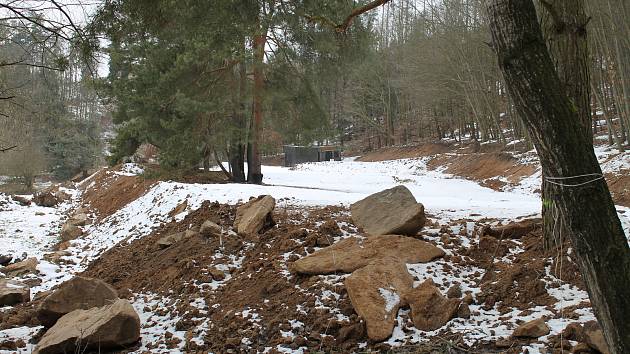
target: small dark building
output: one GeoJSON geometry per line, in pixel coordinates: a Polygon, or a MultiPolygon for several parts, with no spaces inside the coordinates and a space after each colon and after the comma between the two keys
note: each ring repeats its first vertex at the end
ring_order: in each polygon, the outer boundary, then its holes
{"type": "Polygon", "coordinates": [[[302,163],[311,162],[330,161],[330,160],[341,161],[341,149],[337,146],[318,146],[320,147],[284,145],[283,147],[284,157],[284,167],[290,167],[302,163]]]}

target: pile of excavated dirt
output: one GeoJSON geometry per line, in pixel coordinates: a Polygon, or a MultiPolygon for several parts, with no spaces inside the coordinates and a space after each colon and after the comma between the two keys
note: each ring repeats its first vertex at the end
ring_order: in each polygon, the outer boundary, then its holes
{"type": "MultiPolygon", "coordinates": [[[[148,310],[180,317],[176,330],[188,331],[190,339],[206,318],[211,324],[202,344],[191,340],[185,343],[185,350],[219,352],[228,349],[239,351],[244,340],[259,351],[282,344],[292,348],[307,347],[309,351],[346,352],[366,349],[387,350],[389,345],[368,341],[364,322],[356,315],[343,284],[344,275],[316,276],[300,276],[289,273],[291,263],[321,247],[328,246],[345,231],[355,231],[346,208],[338,207],[306,209],[276,208],[273,215],[277,225],[259,235],[242,237],[227,231],[232,228],[236,207],[208,202],[181,221],[165,224],[150,235],[127,244],[118,245],[101,256],[81,275],[99,278],[113,285],[124,298],[138,293],[163,295],[180,300],[167,308],[155,307],[148,310]],[[224,229],[223,238],[207,238],[198,234],[163,249],[157,246],[156,241],[166,235],[196,228],[209,219],[224,229]],[[200,309],[196,299],[204,299],[205,306],[200,309]]],[[[554,265],[548,258],[551,254],[543,252],[540,245],[540,229],[536,228],[517,240],[495,238],[473,234],[470,240],[481,239],[468,248],[462,246],[448,225],[443,225],[444,240],[450,236],[453,242],[447,241],[439,246],[454,252],[445,260],[464,266],[473,266],[488,270],[486,274],[477,274],[482,292],[477,295],[477,303],[503,311],[511,307],[522,309],[524,315],[533,306],[546,306],[555,312],[552,305],[557,302],[548,295],[541,280],[547,268],[554,265]],[[518,248],[525,251],[514,254],[511,262],[493,262],[518,248]]],[[[475,348],[467,348],[458,335],[446,326],[428,343],[413,346],[407,349],[424,348],[440,348],[444,338],[453,338],[455,344],[467,350],[506,350],[481,341],[475,348]]],[[[563,267],[563,280],[582,287],[574,264],[565,256],[563,267]]],[[[148,346],[175,345],[174,339],[164,338],[148,346]]],[[[513,348],[506,352],[518,353],[518,348],[530,342],[525,340],[515,340],[513,348]]],[[[586,303],[566,311],[565,316],[572,310],[590,305],[586,303]]],[[[408,314],[402,314],[405,321],[412,322],[408,314]]]]}
{"type": "Polygon", "coordinates": [[[119,167],[103,168],[95,174],[81,185],[84,190],[82,197],[84,205],[95,212],[98,220],[108,217],[143,195],[148,191],[156,181],[148,180],[141,176],[118,175],[119,167]]]}
{"type": "Polygon", "coordinates": [[[317,277],[288,277],[287,263],[314,251],[316,246],[326,246],[333,242],[333,238],[342,232],[331,223],[351,222],[341,207],[330,207],[306,211],[296,211],[288,209],[275,209],[274,218],[278,225],[258,236],[242,238],[232,232],[221,239],[196,235],[162,250],[155,243],[162,236],[199,227],[205,220],[211,220],[226,229],[231,229],[236,207],[206,202],[201,208],[189,214],[184,220],[164,225],[149,236],[111,249],[94,262],[82,275],[99,278],[113,285],[121,295],[129,297],[134,293],[155,293],[167,296],[175,293],[183,300],[176,305],[175,313],[182,317],[177,326],[179,330],[193,330],[199,323],[199,309],[191,304],[193,299],[204,298],[206,304],[220,304],[208,308],[207,316],[213,323],[213,330],[208,331],[204,345],[187,343],[187,350],[202,350],[221,351],[229,348],[238,349],[243,338],[256,338],[261,347],[286,344],[331,350],[357,349],[357,342],[365,339],[364,330],[353,309],[342,285],[326,283],[317,277]],[[337,300],[333,297],[328,305],[336,305],[349,320],[339,321],[336,316],[324,308],[318,309],[316,304],[317,296],[334,288],[343,295],[337,300]],[[299,336],[292,343],[281,333],[290,329],[288,319],[301,321],[299,336]],[[252,322],[243,313],[246,308],[264,319],[264,323],[252,322]],[[224,281],[223,286],[211,292],[213,282],[224,281]],[[317,333],[327,332],[331,335],[321,338],[317,333]]]}
{"type": "Polygon", "coordinates": [[[538,166],[531,164],[521,164],[510,154],[498,152],[499,153],[448,154],[437,156],[428,162],[428,167],[433,169],[446,167],[445,172],[472,180],[479,181],[481,185],[492,189],[499,190],[509,184],[516,184],[523,178],[532,175],[536,170],[538,166]],[[502,176],[505,180],[497,178],[502,176]]]}
{"type": "Polygon", "coordinates": [[[452,152],[454,148],[451,144],[444,142],[435,142],[433,143],[427,143],[419,145],[411,146],[386,147],[376,150],[368,152],[357,158],[357,161],[366,162],[373,162],[399,159],[423,157],[452,152]]]}

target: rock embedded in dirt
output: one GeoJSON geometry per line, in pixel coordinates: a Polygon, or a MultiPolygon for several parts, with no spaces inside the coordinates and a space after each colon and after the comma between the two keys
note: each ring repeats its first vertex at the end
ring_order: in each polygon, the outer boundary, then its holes
{"type": "Polygon", "coordinates": [[[602,331],[599,325],[596,321],[589,321],[584,324],[584,336],[586,344],[591,348],[596,350],[600,353],[604,354],[608,354],[610,353],[602,331]]]}
{"type": "Polygon", "coordinates": [[[39,264],[36,258],[32,257],[22,261],[11,264],[1,269],[0,270],[2,272],[8,276],[16,277],[28,274],[33,274],[37,272],[37,265],[39,264]]]}
{"type": "Polygon", "coordinates": [[[84,309],[84,310],[96,307],[101,307],[112,303],[118,298],[118,294],[113,287],[99,279],[77,276],[72,279],[64,283],[44,299],[40,304],[37,311],[37,316],[39,320],[44,326],[49,327],[53,326],[58,319],[67,314],[75,310],[84,309]]]}
{"type": "Polygon", "coordinates": [[[513,337],[526,338],[537,338],[546,335],[550,333],[550,329],[545,322],[543,318],[540,318],[535,320],[527,322],[517,327],[514,331],[512,335],[513,337]]]}
{"type": "Polygon", "coordinates": [[[457,316],[458,318],[469,319],[471,316],[471,311],[469,305],[463,302],[459,305],[457,312],[457,316]]]}
{"type": "Polygon", "coordinates": [[[75,353],[79,348],[81,351],[95,349],[102,350],[122,348],[137,342],[140,337],[140,318],[130,303],[123,299],[119,299],[111,304],[101,307],[92,308],[88,310],[76,310],[67,314],[59,319],[55,325],[46,332],[37,345],[33,354],[75,353]]]}
{"type": "Polygon", "coordinates": [[[580,342],[584,342],[585,340],[584,334],[584,330],[581,324],[579,323],[570,323],[570,324],[566,326],[562,333],[563,338],[574,341],[580,342]]]}
{"type": "Polygon", "coordinates": [[[156,243],[159,247],[163,249],[168,247],[175,243],[180,241],[185,238],[186,235],[185,232],[178,232],[176,233],[170,234],[165,236],[158,239],[156,243]]]}
{"type": "Polygon", "coordinates": [[[220,236],[222,232],[222,227],[217,224],[209,220],[203,223],[200,228],[199,232],[202,236],[207,237],[211,237],[220,236]]]}
{"type": "Polygon", "coordinates": [[[364,239],[353,237],[347,238],[305,257],[298,260],[292,264],[292,270],[297,273],[314,275],[319,274],[327,274],[339,271],[349,273],[361,268],[378,259],[390,257],[394,257],[405,263],[425,263],[441,257],[445,254],[443,250],[429,243],[411,237],[396,235],[382,235],[380,236],[370,236],[364,239]]]}
{"type": "Polygon", "coordinates": [[[31,205],[31,201],[28,199],[22,196],[16,195],[14,195],[10,198],[22,206],[29,206],[31,205]]]}
{"type": "Polygon", "coordinates": [[[85,213],[75,213],[73,216],[68,219],[67,223],[68,223],[75,226],[84,226],[87,224],[88,220],[89,219],[87,214],[85,213]]]}
{"type": "Polygon", "coordinates": [[[13,259],[13,257],[8,255],[0,255],[0,266],[7,266],[13,259]]]}
{"type": "Polygon", "coordinates": [[[343,235],[343,233],[338,224],[335,220],[327,220],[319,226],[318,231],[323,234],[328,236],[332,236],[334,237],[343,235]]]}
{"type": "Polygon", "coordinates": [[[423,205],[418,203],[410,191],[404,186],[398,186],[369,196],[351,205],[351,215],[353,222],[367,233],[373,235],[401,234],[402,235],[414,235],[424,226],[426,219],[423,205]]]}
{"type": "Polygon", "coordinates": [[[368,265],[356,271],[345,279],[345,285],[352,305],[358,315],[365,320],[366,324],[368,337],[374,341],[381,341],[389,338],[392,334],[399,308],[404,305],[403,300],[403,294],[410,290],[413,283],[413,279],[407,270],[405,263],[393,257],[389,257],[376,260],[368,265]]]}
{"type": "Polygon", "coordinates": [[[33,200],[34,203],[39,206],[46,207],[54,207],[60,202],[56,196],[50,191],[44,191],[34,195],[33,200]]]}
{"type": "Polygon", "coordinates": [[[43,259],[52,263],[58,264],[62,262],[62,257],[69,256],[72,254],[69,251],[61,250],[53,252],[49,253],[43,255],[43,259]]]}
{"type": "Polygon", "coordinates": [[[418,329],[425,331],[432,331],[440,328],[443,326],[456,315],[461,302],[459,299],[449,299],[443,296],[430,278],[422,283],[416,288],[412,289],[406,294],[405,298],[411,309],[411,315],[414,326],[418,329]]]}
{"type": "Polygon", "coordinates": [[[83,235],[83,230],[76,225],[73,224],[69,222],[67,222],[62,226],[61,233],[61,237],[62,241],[70,241],[75,239],[83,235]]]}
{"type": "Polygon", "coordinates": [[[470,305],[474,303],[474,299],[472,295],[472,294],[468,293],[470,294],[466,294],[462,300],[462,302],[468,305],[470,305]]]}
{"type": "Polygon", "coordinates": [[[225,273],[215,267],[211,267],[208,271],[210,274],[213,280],[217,281],[221,281],[225,279],[226,277],[225,273]]]}
{"type": "Polygon", "coordinates": [[[234,227],[239,235],[254,235],[259,233],[265,226],[273,224],[272,213],[275,207],[275,199],[267,194],[253,199],[242,205],[237,208],[234,227]]]}
{"type": "Polygon", "coordinates": [[[461,288],[459,284],[455,284],[448,289],[446,294],[448,298],[460,298],[462,297],[462,293],[461,288]]]}
{"type": "Polygon", "coordinates": [[[5,306],[13,306],[20,303],[24,303],[30,301],[30,288],[25,284],[16,281],[0,279],[0,307],[5,306]]]}

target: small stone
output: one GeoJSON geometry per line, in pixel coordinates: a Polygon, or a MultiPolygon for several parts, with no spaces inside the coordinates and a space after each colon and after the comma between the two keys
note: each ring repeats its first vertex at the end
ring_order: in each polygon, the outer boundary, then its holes
{"type": "Polygon", "coordinates": [[[517,327],[513,333],[513,337],[536,338],[546,335],[550,333],[550,329],[545,322],[543,318],[540,318],[535,320],[527,322],[517,327]]]}
{"type": "Polygon", "coordinates": [[[4,255],[0,255],[0,266],[7,266],[13,259],[13,257],[12,256],[4,255]]]}
{"type": "Polygon", "coordinates": [[[185,237],[185,233],[183,232],[177,232],[179,233],[170,234],[166,236],[160,238],[156,243],[159,247],[163,249],[168,247],[177,242],[181,241],[185,237]]]}
{"type": "Polygon", "coordinates": [[[220,236],[222,232],[222,227],[217,224],[209,220],[203,223],[200,228],[199,232],[202,236],[207,237],[220,236]]]}
{"type": "Polygon", "coordinates": [[[0,307],[5,306],[13,306],[20,303],[24,303],[30,301],[30,291],[29,287],[25,284],[16,281],[6,280],[0,279],[0,307]]]}
{"type": "Polygon", "coordinates": [[[457,313],[457,317],[465,319],[469,319],[471,316],[471,312],[469,307],[468,304],[464,303],[461,303],[458,309],[457,313]]]}
{"type": "Polygon", "coordinates": [[[208,270],[214,281],[221,281],[225,279],[225,277],[226,277],[224,272],[214,267],[212,267],[208,270]]]}
{"type": "Polygon", "coordinates": [[[461,288],[459,284],[455,284],[449,288],[446,294],[448,298],[461,298],[462,294],[461,288]]]}

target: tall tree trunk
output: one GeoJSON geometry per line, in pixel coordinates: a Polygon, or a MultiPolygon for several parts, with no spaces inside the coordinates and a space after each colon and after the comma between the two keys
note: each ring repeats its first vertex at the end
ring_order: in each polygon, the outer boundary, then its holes
{"type": "MultiPolygon", "coordinates": [[[[584,136],[592,142],[592,132],[590,122],[590,109],[589,56],[587,40],[586,24],[588,20],[584,12],[584,0],[540,0],[541,6],[541,23],[549,51],[560,80],[564,92],[572,102],[577,112],[578,118],[576,122],[580,127],[584,136]]],[[[551,200],[552,187],[543,177],[542,184],[542,197],[543,237],[545,249],[551,249],[560,245],[565,241],[561,237],[568,232],[560,227],[554,217],[557,213],[556,207],[551,200]]]]}
{"type": "Polygon", "coordinates": [[[246,181],[244,165],[245,146],[243,137],[247,127],[246,123],[245,108],[246,76],[246,65],[242,61],[238,66],[238,70],[235,81],[239,83],[233,86],[234,94],[233,111],[234,127],[231,138],[229,152],[229,162],[234,182],[241,183],[246,181]]]}
{"type": "Polygon", "coordinates": [[[263,101],[264,79],[263,67],[264,63],[264,49],[266,41],[266,33],[261,32],[254,37],[254,66],[253,70],[254,78],[253,103],[253,121],[251,135],[251,156],[252,160],[249,165],[251,169],[249,183],[262,184],[263,176],[261,170],[260,144],[262,140],[263,116],[263,101]]]}
{"type": "Polygon", "coordinates": [[[572,103],[565,94],[544,42],[532,0],[487,0],[487,5],[493,42],[508,90],[512,97],[517,110],[524,122],[537,149],[544,175],[548,179],[553,178],[560,185],[554,185],[552,199],[558,205],[559,219],[567,225],[571,242],[596,315],[601,325],[611,353],[630,353],[630,262],[630,250],[607,185],[603,178],[591,178],[602,174],[590,140],[586,138],[583,127],[574,123],[580,118],[572,103]],[[591,177],[573,177],[584,175],[591,177]]]}

